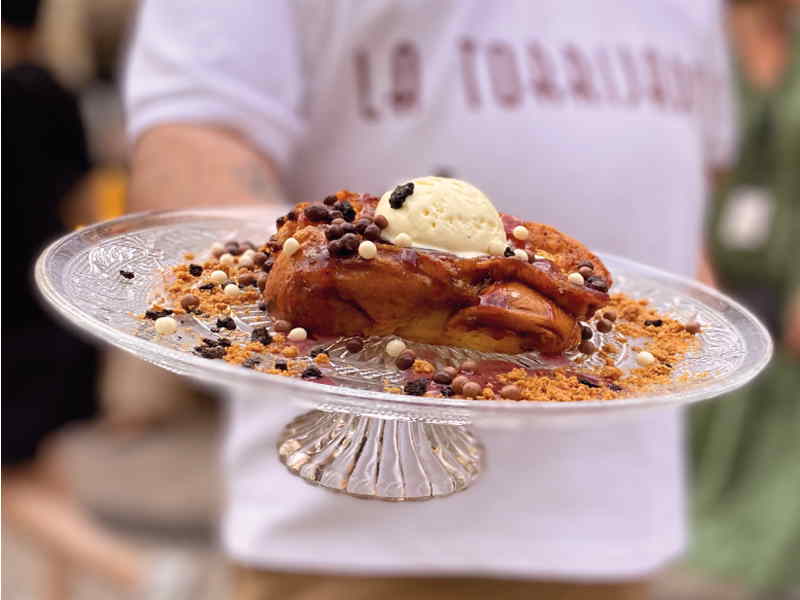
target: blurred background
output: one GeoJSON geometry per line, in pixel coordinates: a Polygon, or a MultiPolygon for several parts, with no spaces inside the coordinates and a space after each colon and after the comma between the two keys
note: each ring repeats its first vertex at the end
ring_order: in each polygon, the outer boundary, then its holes
{"type": "MultiPolygon", "coordinates": [[[[225,563],[217,549],[215,527],[220,498],[216,448],[220,414],[213,395],[171,375],[108,349],[94,349],[69,334],[32,307],[34,293],[26,288],[31,262],[45,241],[77,227],[123,214],[126,209],[126,141],[118,84],[126,40],[136,8],[135,0],[44,0],[35,12],[35,3],[3,3],[3,263],[7,283],[4,295],[3,439],[15,439],[16,455],[3,455],[2,594],[9,599],[59,598],[92,599],[128,597],[119,590],[140,574],[143,564],[170,563],[203,579],[199,598],[224,598],[228,589],[225,563]],[[48,385],[12,386],[22,373],[35,380],[41,365],[41,340],[45,340],[57,365],[48,385]],[[26,397],[37,415],[23,414],[26,397]],[[17,422],[34,422],[28,430],[15,427],[17,422]]],[[[711,203],[706,229],[711,270],[702,276],[751,306],[770,327],[779,348],[767,373],[735,398],[702,406],[693,412],[689,441],[694,489],[695,543],[685,560],[659,575],[655,597],[693,599],[800,598],[800,411],[800,323],[796,253],[800,199],[800,47],[795,4],[776,0],[731,1],[728,19],[739,100],[740,151],[735,168],[711,203]]]]}

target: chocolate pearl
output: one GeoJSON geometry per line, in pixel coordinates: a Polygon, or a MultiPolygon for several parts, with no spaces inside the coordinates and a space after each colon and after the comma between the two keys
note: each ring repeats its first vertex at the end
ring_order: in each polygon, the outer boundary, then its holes
{"type": "Polygon", "coordinates": [[[255,250],[256,246],[250,241],[245,241],[240,244],[246,249],[244,250],[249,249],[255,250]]]}
{"type": "Polygon", "coordinates": [[[383,215],[377,215],[374,219],[374,224],[380,229],[385,229],[388,225],[388,219],[383,215]]]}
{"type": "Polygon", "coordinates": [[[267,311],[267,306],[266,302],[262,301],[260,301],[257,306],[260,311],[265,312],[267,311]]]}
{"type": "Polygon", "coordinates": [[[268,257],[266,261],[262,264],[261,269],[266,273],[270,272],[274,264],[275,260],[273,257],[268,257]]]}
{"type": "Polygon", "coordinates": [[[263,265],[266,261],[268,257],[265,253],[261,252],[257,252],[251,256],[254,264],[259,267],[263,265]]]}
{"type": "Polygon", "coordinates": [[[339,217],[332,219],[332,225],[342,225],[347,222],[343,219],[344,218],[339,217]]]}
{"type": "Polygon", "coordinates": [[[612,323],[616,321],[617,317],[617,316],[616,312],[608,310],[610,311],[604,311],[603,316],[604,318],[612,322],[612,323]]]}
{"type": "Polygon", "coordinates": [[[598,350],[595,344],[588,340],[583,340],[578,347],[578,350],[582,353],[588,355],[594,354],[598,350]]]}
{"type": "Polygon", "coordinates": [[[211,253],[213,257],[218,258],[223,254],[226,252],[224,248],[214,248],[211,253]]]}
{"type": "Polygon", "coordinates": [[[345,234],[341,225],[330,225],[326,230],[325,235],[328,240],[335,240],[340,238],[345,234]]]}
{"type": "Polygon", "coordinates": [[[582,262],[578,264],[578,269],[582,268],[586,268],[592,271],[594,270],[594,266],[592,262],[590,261],[582,261],[582,262]]]}
{"type": "Polygon", "coordinates": [[[252,286],[256,284],[257,280],[255,274],[251,273],[245,273],[238,276],[237,283],[241,286],[252,286]]]}
{"type": "Polygon", "coordinates": [[[287,220],[291,221],[295,221],[297,220],[297,216],[296,212],[294,210],[290,211],[286,214],[286,216],[287,220]]]}
{"type": "Polygon", "coordinates": [[[331,221],[330,211],[325,206],[314,204],[306,207],[304,210],[304,214],[306,218],[313,222],[327,222],[331,221]]]}
{"type": "Polygon", "coordinates": [[[585,278],[583,279],[587,279],[592,276],[593,271],[594,270],[586,266],[582,266],[578,268],[578,273],[579,273],[585,278]]]}
{"type": "Polygon", "coordinates": [[[301,377],[304,379],[320,378],[323,374],[317,365],[310,365],[302,372],[301,377]]]}
{"type": "Polygon", "coordinates": [[[363,235],[367,227],[372,224],[371,220],[364,218],[359,218],[354,224],[357,233],[363,235]]]}
{"type": "Polygon", "coordinates": [[[341,222],[345,222],[342,211],[337,210],[330,210],[329,214],[330,214],[333,223],[334,222],[341,220],[341,222]]]}
{"type": "Polygon", "coordinates": [[[224,357],[226,353],[225,347],[222,347],[196,346],[194,349],[197,354],[202,357],[208,359],[220,359],[224,357]]]}
{"type": "Polygon", "coordinates": [[[448,366],[444,368],[443,367],[442,371],[449,374],[451,378],[451,379],[457,376],[458,372],[458,368],[452,366],[448,366]]]}
{"type": "Polygon", "coordinates": [[[588,340],[592,338],[593,336],[593,330],[588,326],[584,324],[581,324],[581,339],[584,340],[588,340]]]}
{"type": "Polygon", "coordinates": [[[180,303],[185,310],[190,311],[194,309],[199,306],[200,300],[195,296],[191,294],[187,294],[181,298],[180,303]]]}
{"type": "Polygon", "coordinates": [[[285,320],[279,320],[274,323],[273,328],[276,332],[286,332],[291,331],[292,327],[291,323],[285,320]]]}
{"type": "Polygon", "coordinates": [[[453,389],[456,393],[461,393],[465,385],[470,382],[468,378],[463,375],[459,375],[453,379],[451,385],[453,389]]]}
{"type": "Polygon", "coordinates": [[[420,396],[426,393],[428,384],[430,380],[427,378],[422,378],[415,380],[406,382],[403,388],[404,393],[411,395],[420,396]]]}
{"type": "Polygon", "coordinates": [[[364,236],[366,239],[374,242],[380,240],[381,234],[381,230],[378,226],[373,223],[366,227],[364,232],[364,236]]]}
{"type": "Polygon", "coordinates": [[[356,229],[354,224],[352,223],[346,222],[340,227],[342,227],[344,234],[354,234],[356,233],[356,229]]]}
{"type": "Polygon", "coordinates": [[[346,255],[341,239],[337,239],[329,242],[327,248],[331,256],[336,257],[341,257],[346,255]]]}
{"type": "Polygon", "coordinates": [[[504,386],[500,391],[500,397],[511,400],[520,400],[521,396],[521,390],[517,385],[509,384],[504,386]]]}
{"type": "Polygon", "coordinates": [[[661,327],[663,324],[663,320],[659,319],[656,319],[652,320],[645,320],[644,323],[645,326],[661,327]]]}
{"type": "Polygon", "coordinates": [[[440,370],[435,373],[433,377],[433,381],[437,383],[446,385],[450,384],[453,380],[453,375],[445,370],[440,370]]]}
{"type": "Polygon", "coordinates": [[[399,370],[406,370],[412,367],[416,359],[415,354],[411,351],[405,351],[399,355],[396,360],[395,364],[399,370]]]}
{"type": "Polygon", "coordinates": [[[226,252],[231,254],[236,255],[236,253],[240,251],[240,246],[238,242],[234,240],[232,240],[225,243],[224,247],[226,252]]]}
{"type": "Polygon", "coordinates": [[[462,393],[465,397],[472,398],[476,397],[480,394],[482,390],[480,385],[475,382],[468,382],[463,386],[462,393]]]}
{"type": "Polygon", "coordinates": [[[329,195],[324,198],[323,203],[326,205],[331,206],[336,203],[337,199],[338,198],[334,195],[329,195]]]}
{"type": "Polygon", "coordinates": [[[225,328],[231,330],[235,330],[236,326],[235,321],[230,316],[223,317],[217,318],[216,323],[216,328],[225,328]]]}
{"type": "Polygon", "coordinates": [[[696,321],[692,321],[684,325],[684,329],[688,332],[693,335],[697,334],[701,332],[702,327],[700,323],[696,321]]]}
{"type": "Polygon", "coordinates": [[[276,219],[276,228],[278,229],[282,228],[285,224],[287,220],[285,216],[281,216],[276,219]]]}
{"type": "Polygon", "coordinates": [[[288,369],[288,362],[282,359],[276,359],[274,366],[275,370],[287,371],[288,369]]]}
{"type": "Polygon", "coordinates": [[[342,244],[344,249],[350,254],[354,254],[357,250],[360,242],[359,237],[353,233],[346,233],[341,239],[342,244]]]}
{"type": "Polygon", "coordinates": [[[194,264],[190,264],[189,267],[189,271],[192,276],[197,277],[201,275],[203,271],[203,267],[200,265],[194,264]]]}
{"type": "Polygon", "coordinates": [[[343,218],[347,221],[351,222],[355,220],[356,216],[356,212],[349,201],[343,200],[334,204],[334,208],[342,213],[343,218]]]}
{"type": "Polygon", "coordinates": [[[608,284],[605,279],[597,276],[592,276],[587,279],[586,284],[589,287],[595,289],[599,291],[604,292],[608,291],[608,284]]]}
{"type": "Polygon", "coordinates": [[[597,330],[603,333],[607,333],[611,331],[613,327],[612,322],[606,319],[601,319],[597,321],[596,326],[597,330]]]}
{"type": "Polygon", "coordinates": [[[269,345],[273,340],[266,327],[261,326],[254,329],[251,333],[251,341],[259,342],[265,345],[269,345]]]}
{"type": "Polygon", "coordinates": [[[461,370],[465,372],[475,372],[478,368],[478,363],[473,360],[465,360],[461,365],[461,370]]]}
{"type": "Polygon", "coordinates": [[[363,351],[363,340],[360,338],[353,338],[346,341],[345,347],[347,351],[354,354],[363,351]]]}
{"type": "Polygon", "coordinates": [[[515,253],[511,247],[506,247],[504,251],[504,257],[515,257],[515,253]]]}

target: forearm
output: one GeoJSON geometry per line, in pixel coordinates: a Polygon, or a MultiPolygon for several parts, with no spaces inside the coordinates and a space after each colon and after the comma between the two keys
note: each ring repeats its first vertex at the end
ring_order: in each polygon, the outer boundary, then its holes
{"type": "Polygon", "coordinates": [[[270,160],[253,149],[234,133],[213,126],[182,124],[156,126],[144,134],[137,143],[132,156],[132,170],[128,210],[132,212],[155,209],[172,209],[211,205],[278,204],[285,203],[278,183],[278,171],[270,160]]]}

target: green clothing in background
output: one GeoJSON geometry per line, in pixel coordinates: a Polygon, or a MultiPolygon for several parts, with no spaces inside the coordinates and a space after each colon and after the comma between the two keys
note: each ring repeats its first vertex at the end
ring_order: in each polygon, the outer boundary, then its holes
{"type": "Polygon", "coordinates": [[[795,35],[791,63],[780,84],[770,91],[756,90],[739,75],[740,131],[740,152],[731,174],[716,195],[709,215],[708,234],[711,255],[721,288],[751,307],[771,330],[776,342],[776,358],[754,384],[725,398],[697,406],[692,411],[691,446],[693,460],[695,535],[690,564],[745,583],[767,595],[800,584],[800,363],[782,348],[781,339],[787,304],[800,282],[800,35],[795,35]]]}

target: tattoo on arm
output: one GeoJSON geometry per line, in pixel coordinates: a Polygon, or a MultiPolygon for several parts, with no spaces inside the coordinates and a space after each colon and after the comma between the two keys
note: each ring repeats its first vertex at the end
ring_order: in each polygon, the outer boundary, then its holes
{"type": "Polygon", "coordinates": [[[255,161],[251,161],[236,168],[236,178],[244,187],[248,194],[260,202],[284,204],[288,204],[288,201],[281,187],[267,176],[262,165],[255,161]]]}

